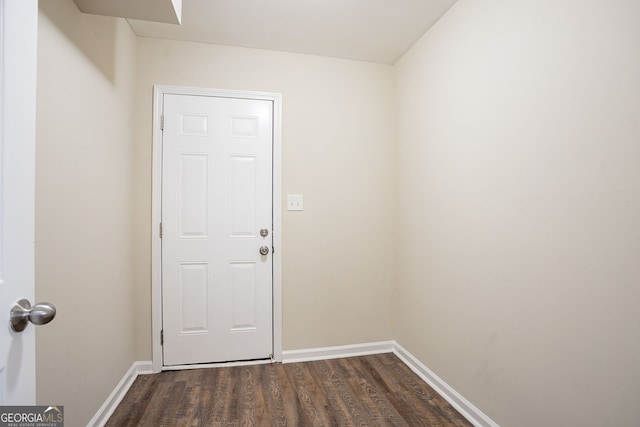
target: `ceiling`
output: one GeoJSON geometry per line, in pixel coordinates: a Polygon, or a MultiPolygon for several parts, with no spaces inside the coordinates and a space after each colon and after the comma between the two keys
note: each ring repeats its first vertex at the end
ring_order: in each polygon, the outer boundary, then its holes
{"type": "MultiPolygon", "coordinates": [[[[153,22],[143,17],[112,13],[107,15],[127,17],[130,25],[137,36],[150,37],[293,52],[391,64],[406,52],[457,0],[182,0],[182,25],[153,22]]],[[[77,4],[83,2],[119,3],[123,0],[74,0],[77,4]]],[[[158,2],[158,0],[124,0],[124,4],[134,5],[144,1],[158,2]]],[[[161,0],[170,3],[177,0],[161,0]]]]}

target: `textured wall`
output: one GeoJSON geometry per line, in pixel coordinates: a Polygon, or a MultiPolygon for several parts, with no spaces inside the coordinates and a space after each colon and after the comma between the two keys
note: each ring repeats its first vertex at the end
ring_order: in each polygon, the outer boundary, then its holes
{"type": "Polygon", "coordinates": [[[637,424],[636,398],[640,393],[640,311],[636,308],[640,297],[640,95],[640,3],[633,1],[459,1],[396,65],[399,191],[399,284],[394,300],[394,338],[499,424],[506,426],[571,425],[592,426],[637,424]]]}
{"type": "Polygon", "coordinates": [[[69,426],[86,425],[134,361],[133,306],[134,277],[132,227],[133,163],[135,56],[135,37],[124,20],[80,14],[72,0],[48,0],[40,2],[38,52],[36,195],[36,300],[53,302],[58,307],[58,315],[52,323],[37,330],[37,400],[39,404],[65,404],[65,418],[69,426]]]}

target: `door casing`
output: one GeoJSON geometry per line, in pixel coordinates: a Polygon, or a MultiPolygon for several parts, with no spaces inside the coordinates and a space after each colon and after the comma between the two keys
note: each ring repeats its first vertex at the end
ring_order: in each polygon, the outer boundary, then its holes
{"type": "MultiPolygon", "coordinates": [[[[154,85],[153,121],[152,174],[152,220],[151,224],[152,248],[152,366],[154,372],[160,372],[162,368],[162,350],[161,341],[162,319],[162,261],[160,232],[162,185],[162,138],[161,119],[163,108],[163,98],[166,94],[224,97],[267,100],[272,101],[274,106],[273,119],[273,235],[273,333],[274,361],[282,362],[282,297],[281,226],[282,222],[281,165],[281,95],[276,93],[225,90],[174,86],[154,85]]],[[[207,365],[196,365],[202,367],[207,365]]]]}
{"type": "Polygon", "coordinates": [[[0,307],[2,322],[0,334],[0,405],[33,405],[36,401],[36,353],[34,325],[30,325],[22,332],[13,332],[9,324],[9,311],[18,300],[25,298],[34,303],[34,268],[35,197],[36,87],[38,30],[38,0],[19,1],[0,0],[0,258],[0,307]]]}
{"type": "Polygon", "coordinates": [[[34,303],[34,268],[35,197],[36,91],[38,19],[38,0],[0,0],[0,307],[2,322],[0,334],[0,405],[33,405],[36,401],[36,349],[34,325],[30,325],[22,332],[12,332],[9,322],[9,314],[12,307],[18,300],[25,298],[34,303]]]}

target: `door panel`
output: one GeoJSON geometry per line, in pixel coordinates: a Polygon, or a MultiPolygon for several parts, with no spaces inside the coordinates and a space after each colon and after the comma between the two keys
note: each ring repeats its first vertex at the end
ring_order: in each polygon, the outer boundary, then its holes
{"type": "Polygon", "coordinates": [[[260,255],[260,246],[272,248],[271,233],[263,238],[258,231],[263,228],[272,230],[272,169],[273,101],[215,97],[165,94],[163,100],[164,129],[163,137],[162,208],[162,284],[164,341],[163,350],[163,366],[269,358],[273,351],[272,320],[272,254],[260,255]]]}
{"type": "Polygon", "coordinates": [[[230,262],[231,274],[231,287],[232,292],[231,305],[231,330],[236,331],[248,331],[257,329],[256,321],[259,313],[256,304],[256,293],[258,284],[256,278],[257,269],[255,262],[230,262]]]}
{"type": "Polygon", "coordinates": [[[209,332],[208,319],[208,304],[209,272],[207,263],[180,263],[179,268],[179,287],[180,309],[179,316],[180,324],[179,333],[183,334],[196,333],[205,333],[209,332]]]}
{"type": "Polygon", "coordinates": [[[185,239],[192,239],[197,238],[204,239],[208,238],[208,220],[209,216],[208,201],[209,188],[208,187],[208,175],[209,155],[205,153],[198,154],[181,154],[179,157],[179,182],[178,195],[180,227],[180,238],[185,239]]]}

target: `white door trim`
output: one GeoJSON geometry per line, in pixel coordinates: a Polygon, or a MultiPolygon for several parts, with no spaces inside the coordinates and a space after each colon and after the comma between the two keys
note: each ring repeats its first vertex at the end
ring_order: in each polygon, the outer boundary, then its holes
{"type": "Polygon", "coordinates": [[[152,366],[154,372],[160,372],[162,368],[162,348],[160,344],[160,336],[162,328],[162,265],[161,242],[159,231],[159,225],[161,221],[162,167],[162,141],[161,116],[163,109],[163,95],[168,94],[223,97],[249,99],[269,100],[274,102],[273,121],[273,248],[273,355],[275,361],[282,362],[282,258],[281,231],[282,227],[281,158],[281,111],[282,98],[280,94],[260,92],[224,90],[160,85],[154,85],[153,116],[152,179],[152,219],[151,223],[152,249],[152,366]]]}
{"type": "Polygon", "coordinates": [[[36,111],[37,42],[38,30],[38,0],[18,1],[0,0],[0,308],[2,323],[0,334],[0,405],[34,405],[36,400],[36,358],[35,325],[30,325],[22,332],[13,332],[9,325],[9,313],[14,303],[24,298],[34,304],[34,247],[36,111]]]}

